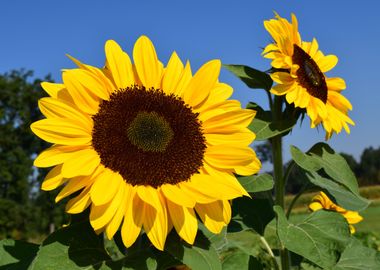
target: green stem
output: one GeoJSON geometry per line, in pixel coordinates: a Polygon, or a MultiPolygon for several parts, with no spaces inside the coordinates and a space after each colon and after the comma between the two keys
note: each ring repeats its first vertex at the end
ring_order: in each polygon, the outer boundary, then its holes
{"type": "MultiPolygon", "coordinates": [[[[275,190],[275,203],[280,206],[284,209],[285,185],[285,178],[283,174],[283,168],[282,145],[282,137],[283,136],[279,135],[271,139],[272,145],[273,162],[274,168],[275,190]]],[[[273,108],[272,112],[274,121],[281,121],[282,117],[282,97],[276,96],[274,100],[273,108]]],[[[289,262],[289,253],[285,247],[281,247],[280,252],[282,270],[289,270],[290,263],[289,262]]]]}
{"type": "Polygon", "coordinates": [[[267,93],[270,109],[271,110],[273,110],[273,101],[271,93],[270,94],[269,90],[265,90],[266,94],[267,93]]]}

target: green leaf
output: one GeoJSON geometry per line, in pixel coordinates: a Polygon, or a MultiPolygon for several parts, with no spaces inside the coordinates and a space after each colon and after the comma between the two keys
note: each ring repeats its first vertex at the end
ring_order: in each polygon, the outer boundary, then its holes
{"type": "Polygon", "coordinates": [[[310,181],[316,185],[326,189],[329,194],[333,196],[338,205],[349,210],[358,211],[365,209],[370,203],[368,200],[360,196],[356,178],[346,161],[341,155],[335,153],[335,151],[328,145],[324,143],[317,143],[306,153],[304,153],[295,146],[291,146],[291,153],[294,161],[303,169],[310,172],[309,177],[310,181]],[[325,178],[319,174],[321,168],[331,179],[325,178]]]}
{"type": "Polygon", "coordinates": [[[255,197],[252,199],[245,197],[241,197],[233,200],[232,205],[232,219],[228,227],[228,232],[235,232],[243,230],[252,229],[261,235],[263,235],[266,226],[275,216],[273,211],[271,202],[267,199],[255,197]]]}
{"type": "Polygon", "coordinates": [[[215,234],[210,232],[205,226],[203,223],[201,223],[197,226],[199,226],[199,229],[210,242],[211,244],[219,254],[226,248],[227,242],[227,236],[226,238],[227,233],[227,229],[225,226],[219,234],[215,234]]]}
{"type": "Polygon", "coordinates": [[[229,254],[224,257],[222,266],[224,270],[235,270],[239,269],[244,270],[260,270],[264,269],[262,265],[256,258],[245,253],[241,251],[236,251],[234,252],[229,254]]]}
{"type": "Polygon", "coordinates": [[[252,230],[245,230],[240,232],[228,233],[227,236],[228,242],[230,246],[235,247],[247,254],[256,257],[260,254],[261,250],[261,244],[260,235],[255,232],[252,230]]]}
{"type": "Polygon", "coordinates": [[[296,164],[297,164],[302,168],[307,171],[317,171],[322,168],[322,166],[314,157],[303,152],[295,146],[291,145],[290,148],[291,155],[296,164]]]}
{"type": "Polygon", "coordinates": [[[263,173],[265,174],[250,176],[237,176],[237,178],[241,185],[245,188],[247,192],[254,193],[265,191],[273,189],[274,183],[273,177],[267,173],[263,173]]]}
{"type": "Polygon", "coordinates": [[[297,224],[291,224],[286,218],[283,210],[280,206],[275,206],[274,209],[278,217],[277,222],[277,233],[282,244],[291,251],[302,256],[310,261],[323,268],[330,268],[335,265],[338,258],[338,253],[342,251],[345,245],[350,239],[350,234],[348,225],[343,216],[337,213],[321,210],[314,212],[308,216],[301,222],[297,224]]]}
{"type": "Polygon", "coordinates": [[[175,232],[170,233],[168,237],[167,242],[165,246],[165,250],[175,258],[192,269],[217,270],[221,270],[222,268],[219,258],[218,254],[213,246],[212,246],[210,241],[205,237],[201,231],[198,231],[196,239],[193,246],[189,245],[181,240],[175,232]]]}
{"type": "Polygon", "coordinates": [[[21,241],[14,240],[10,239],[5,239],[0,241],[0,269],[14,270],[23,269],[27,269],[33,260],[36,255],[38,251],[38,245],[21,241]]]}
{"type": "Polygon", "coordinates": [[[308,179],[314,184],[326,190],[328,194],[332,196],[335,200],[336,204],[343,207],[343,208],[358,211],[364,209],[368,206],[369,202],[368,200],[364,198],[357,194],[353,193],[344,186],[339,184],[335,182],[330,179],[322,177],[315,172],[307,173],[308,179]]]}
{"type": "Polygon", "coordinates": [[[226,68],[246,84],[249,88],[264,89],[269,91],[273,85],[273,81],[270,76],[266,73],[247,66],[241,65],[231,65],[225,64],[224,67],[226,68]]]}
{"type": "Polygon", "coordinates": [[[103,235],[97,236],[88,222],[84,222],[82,221],[61,229],[48,236],[41,245],[36,257],[31,266],[30,270],[47,269],[63,270],[70,269],[83,269],[95,265],[101,265],[103,262],[111,259],[103,247],[103,235]]]}
{"type": "Polygon", "coordinates": [[[272,118],[272,113],[269,111],[265,111],[258,105],[253,103],[249,103],[247,107],[248,109],[252,109],[257,112],[255,117],[251,123],[248,128],[256,134],[255,140],[266,140],[281,134],[284,134],[290,131],[296,123],[298,117],[292,117],[290,116],[280,121],[274,121],[272,118]]]}
{"type": "Polygon", "coordinates": [[[322,167],[327,174],[332,178],[338,182],[345,186],[354,193],[358,194],[359,192],[358,186],[355,175],[351,170],[345,159],[340,155],[335,153],[335,152],[328,144],[324,143],[318,143],[312,147],[309,152],[314,158],[322,167]]]}
{"type": "Polygon", "coordinates": [[[380,269],[380,253],[375,250],[361,245],[360,241],[354,238],[353,237],[350,243],[343,252],[337,264],[333,269],[336,270],[376,270],[380,269]]]}

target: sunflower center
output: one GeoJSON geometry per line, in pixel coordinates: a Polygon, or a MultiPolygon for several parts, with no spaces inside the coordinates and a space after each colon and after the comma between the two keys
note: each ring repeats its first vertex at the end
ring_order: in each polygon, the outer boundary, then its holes
{"type": "Polygon", "coordinates": [[[127,130],[127,134],[129,141],[139,149],[143,151],[159,152],[163,152],[166,148],[171,140],[173,136],[173,131],[168,123],[165,118],[157,114],[157,112],[139,112],[135,118],[130,124],[127,130]]]}
{"type": "Polygon", "coordinates": [[[109,100],[102,101],[99,107],[98,113],[93,116],[94,127],[92,133],[92,145],[99,155],[104,166],[120,174],[126,182],[135,185],[148,185],[156,188],[164,184],[174,184],[189,180],[191,176],[199,171],[203,164],[203,158],[206,147],[205,138],[202,132],[202,126],[197,114],[177,96],[165,94],[162,90],[148,89],[138,86],[134,86],[129,88],[118,90],[111,95],[109,100]]]}
{"type": "Polygon", "coordinates": [[[302,87],[304,87],[310,95],[319,99],[326,104],[327,100],[328,90],[324,75],[316,63],[303,49],[298,46],[294,44],[294,52],[292,58],[293,63],[298,64],[299,68],[296,73],[298,78],[298,81],[302,87]]]}

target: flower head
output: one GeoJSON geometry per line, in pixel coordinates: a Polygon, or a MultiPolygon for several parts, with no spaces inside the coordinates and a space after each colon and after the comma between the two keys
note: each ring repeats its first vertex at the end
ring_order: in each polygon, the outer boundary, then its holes
{"type": "Polygon", "coordinates": [[[276,95],[285,95],[286,101],[298,108],[306,109],[306,113],[310,117],[312,129],[322,123],[326,133],[326,139],[330,138],[334,132],[338,133],[343,129],[350,134],[350,129],[348,124],[354,125],[354,123],[348,116],[348,111],[352,109],[352,105],[340,92],[346,88],[344,80],[338,77],[330,78],[324,74],[334,68],[339,59],[334,55],[324,55],[319,49],[317,40],[313,38],[312,42],[303,42],[298,31],[298,22],[296,16],[292,13],[292,21],[290,22],[276,14],[276,18],[264,22],[265,29],[272,35],[274,43],[267,45],[263,52],[264,57],[272,59],[272,65],[275,71],[271,76],[273,80],[277,83],[270,91],[276,95]]]}
{"type": "Polygon", "coordinates": [[[106,63],[104,69],[84,64],[70,57],[80,68],[63,71],[63,84],[45,83],[41,84],[50,96],[39,101],[39,108],[46,118],[32,124],[31,129],[38,136],[53,145],[38,156],[33,164],[38,167],[53,167],[42,184],[42,190],[51,190],[64,185],[56,198],[57,202],[72,194],[76,195],[65,205],[67,213],[79,213],[90,207],[90,222],[96,233],[104,232],[111,239],[119,228],[126,248],[131,246],[143,229],[154,246],[162,251],[168,233],[173,227],[186,242],[193,244],[197,232],[198,224],[196,212],[210,232],[219,233],[231,219],[231,208],[228,200],[247,194],[233,174],[248,175],[256,173],[260,167],[260,163],[250,145],[255,136],[247,127],[255,115],[254,111],[241,108],[237,100],[227,100],[234,90],[228,85],[218,81],[221,64],[219,60],[213,60],[205,64],[193,75],[188,61],[185,66],[174,51],[166,67],[159,61],[153,43],[143,35],[136,42],[133,51],[133,62],[115,41],[109,40],[105,44],[106,63]]]}
{"type": "Polygon", "coordinates": [[[315,196],[312,200],[312,202],[309,206],[309,207],[312,211],[316,211],[322,209],[324,209],[332,211],[339,213],[346,219],[350,226],[350,229],[351,233],[355,233],[355,228],[351,225],[354,224],[359,223],[363,219],[359,214],[358,212],[354,211],[350,211],[343,208],[333,203],[329,198],[324,192],[320,192],[319,194],[315,196]]]}

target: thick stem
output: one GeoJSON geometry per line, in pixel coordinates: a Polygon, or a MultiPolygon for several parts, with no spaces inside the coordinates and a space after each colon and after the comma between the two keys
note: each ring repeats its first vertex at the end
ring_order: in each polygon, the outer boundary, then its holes
{"type": "MultiPolygon", "coordinates": [[[[272,145],[273,164],[274,168],[275,190],[275,203],[280,206],[284,209],[285,183],[285,178],[283,174],[283,168],[282,145],[282,137],[283,136],[279,135],[271,139],[272,145]]],[[[273,111],[273,120],[277,121],[281,121],[282,115],[282,97],[276,96],[274,101],[273,108],[272,113],[273,111]]],[[[290,265],[289,262],[289,252],[284,248],[286,247],[281,247],[280,252],[282,270],[288,270],[290,265]]]]}

